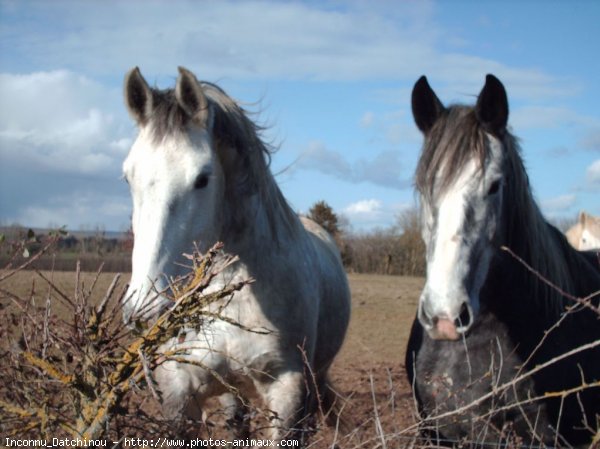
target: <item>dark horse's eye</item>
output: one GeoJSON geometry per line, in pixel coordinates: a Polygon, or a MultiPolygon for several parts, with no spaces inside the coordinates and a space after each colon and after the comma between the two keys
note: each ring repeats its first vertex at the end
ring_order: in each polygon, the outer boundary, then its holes
{"type": "Polygon", "coordinates": [[[496,194],[499,190],[501,183],[501,181],[499,180],[495,180],[491,185],[488,191],[488,195],[492,195],[496,194]]]}
{"type": "Polygon", "coordinates": [[[209,181],[209,175],[207,174],[200,174],[196,179],[194,184],[194,188],[197,189],[201,189],[205,187],[206,187],[209,181]]]}

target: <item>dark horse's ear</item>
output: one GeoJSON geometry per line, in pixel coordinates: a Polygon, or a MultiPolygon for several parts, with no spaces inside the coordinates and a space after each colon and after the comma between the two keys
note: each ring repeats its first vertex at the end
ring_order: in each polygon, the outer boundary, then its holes
{"type": "Polygon", "coordinates": [[[413,116],[418,127],[425,134],[431,129],[437,120],[445,110],[445,108],[429,85],[426,76],[421,76],[414,86],[412,93],[412,108],[413,116]]]}
{"type": "Polygon", "coordinates": [[[179,67],[179,76],[176,83],[175,94],[177,101],[180,106],[193,121],[197,125],[206,128],[209,120],[209,113],[208,102],[200,84],[192,72],[182,67],[179,67]]]}
{"type": "Polygon", "coordinates": [[[507,125],[509,109],[506,91],[503,85],[494,75],[488,74],[486,77],[486,82],[478,98],[475,109],[478,120],[488,132],[500,137],[504,134],[507,125]]]}
{"type": "Polygon", "coordinates": [[[145,125],[150,117],[153,105],[153,95],[151,90],[142,75],[138,67],[135,67],[128,72],[125,77],[124,90],[125,101],[129,112],[133,119],[140,125],[145,125]]]}

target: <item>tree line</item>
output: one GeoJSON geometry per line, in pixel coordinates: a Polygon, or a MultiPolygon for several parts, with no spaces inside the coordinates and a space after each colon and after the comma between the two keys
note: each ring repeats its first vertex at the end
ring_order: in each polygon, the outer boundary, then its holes
{"type": "MultiPolygon", "coordinates": [[[[408,209],[398,215],[395,225],[388,228],[359,233],[351,231],[348,226],[325,201],[319,201],[310,208],[308,216],[319,224],[333,236],[340,250],[345,268],[348,272],[396,275],[423,276],[425,272],[425,247],[420,235],[418,213],[416,209],[408,209]]],[[[82,271],[97,271],[102,264],[103,270],[109,272],[129,272],[131,268],[131,253],[133,246],[133,234],[130,229],[117,236],[108,236],[104,230],[99,228],[93,231],[69,233],[59,230],[52,252],[41,257],[31,266],[36,269],[64,271],[73,271],[79,261],[82,271]]],[[[45,231],[34,232],[22,226],[16,225],[0,229],[0,241],[0,268],[21,263],[31,254],[36,253],[54,233],[45,231]]]]}
{"type": "Polygon", "coordinates": [[[104,230],[99,228],[93,231],[69,233],[63,229],[51,230],[34,230],[18,225],[0,227],[0,268],[19,266],[45,247],[52,240],[52,247],[31,264],[30,268],[42,270],[75,271],[78,262],[82,271],[97,271],[100,267],[107,272],[131,272],[131,253],[133,246],[133,235],[130,230],[116,236],[112,232],[110,237],[104,230]]]}
{"type": "Polygon", "coordinates": [[[343,225],[339,217],[325,201],[318,201],[309,211],[308,216],[327,230],[334,238],[340,250],[345,268],[348,272],[416,276],[423,276],[425,272],[425,246],[420,234],[419,217],[418,211],[414,208],[407,209],[398,215],[395,225],[388,228],[359,233],[353,232],[343,225]]]}

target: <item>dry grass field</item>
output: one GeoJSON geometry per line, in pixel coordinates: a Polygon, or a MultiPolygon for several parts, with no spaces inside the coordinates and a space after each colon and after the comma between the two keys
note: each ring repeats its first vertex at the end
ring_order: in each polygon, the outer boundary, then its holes
{"type": "MultiPolygon", "coordinates": [[[[404,362],[404,350],[416,309],[418,298],[424,282],[423,278],[396,276],[361,274],[350,274],[349,278],[352,294],[352,317],[345,343],[335,365],[342,366],[353,363],[363,366],[381,363],[399,364],[404,362]]],[[[33,297],[40,305],[44,304],[49,288],[46,282],[33,271],[21,271],[1,285],[3,289],[20,297],[33,297]]],[[[92,285],[96,273],[85,273],[81,274],[82,289],[92,289],[92,302],[99,300],[104,294],[108,286],[114,277],[114,273],[101,273],[96,285],[92,285]]],[[[75,272],[43,272],[58,288],[68,293],[75,289],[75,272]]],[[[10,303],[6,295],[0,294],[3,306],[10,303]]],[[[126,274],[120,281],[122,286],[129,280],[126,274]]]]}
{"type": "Polygon", "coordinates": [[[352,294],[352,317],[350,327],[342,353],[338,357],[338,364],[343,364],[359,361],[363,364],[382,362],[396,364],[404,362],[404,352],[411,325],[415,315],[419,296],[424,284],[424,278],[361,274],[350,274],[349,278],[352,294]]]}
{"type": "MultiPolygon", "coordinates": [[[[344,436],[334,435],[332,430],[320,431],[311,439],[313,447],[329,447],[334,438],[344,443],[342,447],[374,447],[382,432],[389,436],[414,424],[414,405],[404,373],[404,353],[419,294],[424,282],[422,278],[376,275],[350,274],[349,279],[351,285],[353,306],[351,323],[345,344],[332,369],[332,380],[339,393],[348,400],[342,412],[349,429],[344,436]]],[[[19,314],[11,304],[10,294],[31,299],[39,308],[44,306],[49,290],[48,283],[33,271],[21,271],[0,285],[0,313],[3,324],[19,314]]],[[[100,300],[115,275],[111,273],[104,273],[99,276],[97,283],[93,286],[94,273],[80,273],[81,291],[91,290],[92,303],[100,300]]],[[[74,272],[43,272],[62,291],[68,293],[74,292],[76,276],[74,272]]],[[[397,436],[397,447],[402,447],[405,436],[397,436]]],[[[123,287],[128,280],[128,276],[123,276],[120,283],[123,287]]],[[[54,310],[60,315],[60,304],[56,302],[54,310]]],[[[8,327],[2,326],[1,332],[6,332],[8,327]]]]}
{"type": "Polygon", "coordinates": [[[355,430],[342,440],[342,447],[406,447],[413,442],[413,432],[402,432],[415,423],[415,405],[405,374],[404,364],[405,348],[416,311],[419,296],[424,284],[424,278],[362,274],[350,274],[349,278],[352,295],[352,317],[345,343],[332,369],[332,378],[335,386],[348,401],[346,407],[348,412],[344,416],[355,430]],[[380,439],[386,434],[386,443],[380,439]]]}

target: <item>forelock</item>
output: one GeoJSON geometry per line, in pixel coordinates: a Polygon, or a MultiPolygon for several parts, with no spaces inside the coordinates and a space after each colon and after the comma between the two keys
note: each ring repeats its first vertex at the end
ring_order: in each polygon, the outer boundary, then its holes
{"type": "Polygon", "coordinates": [[[178,103],[175,96],[174,89],[168,89],[164,90],[152,89],[153,97],[153,107],[149,122],[152,137],[157,143],[163,140],[168,136],[181,134],[188,124],[190,119],[178,103]]]}
{"type": "Polygon", "coordinates": [[[428,201],[432,201],[434,196],[442,194],[449,188],[461,173],[468,161],[475,157],[479,162],[479,169],[483,168],[490,154],[490,150],[486,141],[485,132],[478,122],[473,108],[465,106],[450,106],[441,116],[426,136],[420,159],[418,163],[415,180],[417,189],[428,201]]]}

